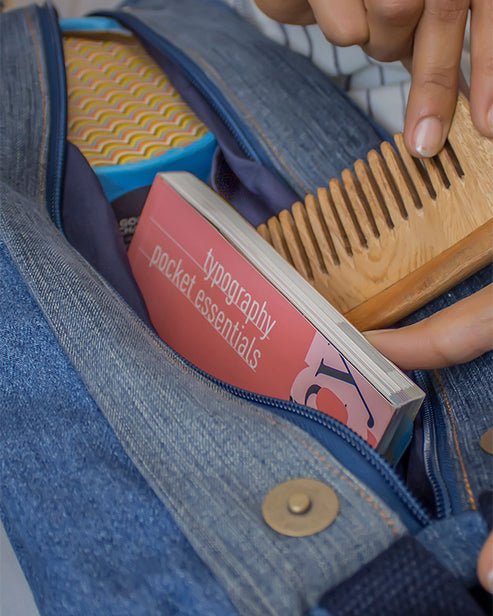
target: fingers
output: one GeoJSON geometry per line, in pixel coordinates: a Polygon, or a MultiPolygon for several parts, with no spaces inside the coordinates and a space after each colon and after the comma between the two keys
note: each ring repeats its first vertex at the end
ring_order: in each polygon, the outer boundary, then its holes
{"type": "Polygon", "coordinates": [[[373,345],[392,361],[405,370],[418,369],[434,369],[467,362],[493,349],[493,285],[489,285],[473,295],[416,324],[401,329],[366,332],[366,336],[373,345]]]}
{"type": "Polygon", "coordinates": [[[370,34],[368,43],[364,48],[367,54],[378,60],[386,62],[402,59],[412,54],[414,30],[420,19],[424,6],[424,0],[366,0],[367,18],[370,34]]]}
{"type": "Polygon", "coordinates": [[[410,152],[417,156],[428,157],[437,154],[443,146],[449,130],[456,104],[461,54],[469,4],[469,0],[426,0],[423,13],[415,32],[412,73],[412,84],[409,97],[404,131],[406,142],[410,152]]]}
{"type": "Polygon", "coordinates": [[[335,45],[343,47],[354,45],[364,46],[368,41],[369,33],[365,7],[362,0],[345,0],[341,2],[340,0],[311,0],[310,3],[315,18],[319,26],[328,40],[335,45]]]}
{"type": "Polygon", "coordinates": [[[308,0],[254,0],[260,10],[273,19],[283,23],[302,25],[307,25],[315,23],[315,19],[308,0]]]}
{"type": "Polygon", "coordinates": [[[493,0],[475,0],[472,5],[471,34],[471,91],[470,95],[472,119],[479,131],[486,136],[493,137],[493,0]]]}
{"type": "Polygon", "coordinates": [[[395,60],[411,53],[414,30],[423,10],[424,0],[358,0],[311,0],[310,4],[315,18],[328,40],[334,44],[340,46],[361,45],[367,53],[378,60],[387,61],[395,60]]]}
{"type": "Polygon", "coordinates": [[[479,557],[477,570],[479,579],[482,585],[488,592],[493,594],[493,533],[490,534],[484,545],[479,557]]]}

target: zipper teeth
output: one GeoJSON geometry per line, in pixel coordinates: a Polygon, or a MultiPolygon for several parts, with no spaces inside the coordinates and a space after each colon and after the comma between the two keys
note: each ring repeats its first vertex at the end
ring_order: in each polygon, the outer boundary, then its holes
{"type": "Polygon", "coordinates": [[[225,111],[210,95],[208,90],[191,72],[184,64],[188,63],[187,59],[182,57],[182,53],[164,39],[160,37],[144,24],[134,18],[133,16],[117,12],[114,15],[119,21],[135,32],[141,32],[150,43],[157,48],[165,48],[167,55],[177,62],[185,73],[188,79],[192,84],[204,97],[226,126],[234,137],[237,143],[244,153],[250,160],[271,166],[269,162],[259,155],[254,147],[243,134],[239,131],[225,111]]]}
{"type": "Polygon", "coordinates": [[[435,501],[436,513],[437,518],[443,518],[445,514],[445,505],[443,495],[443,488],[436,475],[432,470],[432,466],[436,466],[436,461],[432,460],[430,456],[426,455],[428,449],[431,453],[433,442],[435,440],[432,428],[429,424],[432,421],[429,410],[429,404],[423,404],[423,423],[428,425],[423,429],[427,431],[424,437],[424,445],[428,444],[428,448],[425,447],[425,456],[424,458],[425,470],[433,492],[435,501]]]}
{"type": "Polygon", "coordinates": [[[362,438],[347,427],[333,419],[297,403],[285,401],[271,397],[247,391],[226,383],[209,374],[196,366],[168,347],[175,359],[184,364],[193,372],[203,379],[216,385],[228,391],[237,397],[274,408],[278,408],[303,417],[320,425],[337,435],[349,444],[368,462],[375,468],[387,484],[423,526],[430,523],[430,517],[421,505],[409,492],[405,485],[386,461],[368,445],[362,438]]]}
{"type": "MultiPolygon", "coordinates": [[[[56,81],[53,82],[55,86],[55,95],[50,101],[50,121],[55,124],[50,129],[50,133],[56,136],[54,143],[49,145],[49,157],[54,159],[55,173],[48,175],[48,183],[47,207],[53,221],[58,228],[62,230],[62,223],[60,207],[62,177],[64,164],[64,147],[66,136],[66,102],[64,94],[65,90],[63,86],[65,82],[65,67],[62,59],[63,55],[59,34],[57,17],[53,8],[49,5],[40,9],[44,18],[53,47],[49,46],[45,53],[53,60],[56,81]],[[53,113],[55,105],[55,113],[53,113]]],[[[50,170],[51,165],[47,164],[50,170]]]]}
{"type": "MultiPolygon", "coordinates": [[[[424,456],[425,472],[432,488],[435,501],[436,513],[436,518],[442,518],[451,511],[446,485],[442,478],[440,463],[437,453],[436,432],[434,417],[428,395],[427,395],[423,403],[423,414],[424,448],[423,452],[424,456]]],[[[428,391],[424,378],[417,372],[414,376],[424,391],[428,391]]]]}

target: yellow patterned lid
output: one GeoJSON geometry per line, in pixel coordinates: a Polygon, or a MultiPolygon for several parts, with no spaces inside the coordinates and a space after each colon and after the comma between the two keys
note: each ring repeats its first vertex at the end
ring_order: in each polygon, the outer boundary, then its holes
{"type": "Polygon", "coordinates": [[[138,162],[163,155],[172,148],[185,147],[198,140],[208,132],[206,127],[197,117],[176,91],[161,69],[147,53],[134,36],[105,35],[103,39],[88,35],[64,35],[64,46],[68,92],[68,139],[79,148],[92,166],[112,165],[138,162]]]}

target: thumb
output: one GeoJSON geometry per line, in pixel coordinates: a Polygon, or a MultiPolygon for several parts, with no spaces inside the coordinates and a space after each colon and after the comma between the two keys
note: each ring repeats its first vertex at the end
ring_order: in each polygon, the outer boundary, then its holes
{"type": "Polygon", "coordinates": [[[493,348],[493,284],[426,319],[410,326],[392,330],[380,330],[366,332],[365,336],[379,351],[404,370],[441,368],[470,361],[493,348]]]}

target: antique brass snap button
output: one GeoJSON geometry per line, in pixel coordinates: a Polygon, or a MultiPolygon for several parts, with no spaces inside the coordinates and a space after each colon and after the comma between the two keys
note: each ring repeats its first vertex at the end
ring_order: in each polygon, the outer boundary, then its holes
{"type": "Polygon", "coordinates": [[[493,427],[484,432],[480,439],[480,445],[483,450],[488,454],[493,455],[493,427]]]}
{"type": "Polygon", "coordinates": [[[313,479],[301,478],[288,481],[274,487],[265,497],[262,508],[264,520],[272,529],[283,535],[294,537],[309,536],[320,532],[329,526],[337,517],[339,510],[339,500],[333,489],[324,483],[313,479]]]}

